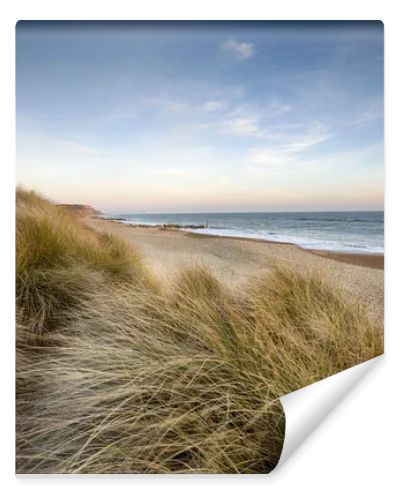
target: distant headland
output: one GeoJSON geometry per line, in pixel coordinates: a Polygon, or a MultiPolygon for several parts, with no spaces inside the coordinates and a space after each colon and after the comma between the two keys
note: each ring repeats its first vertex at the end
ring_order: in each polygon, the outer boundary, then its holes
{"type": "Polygon", "coordinates": [[[95,209],[91,206],[89,205],[73,204],[58,204],[57,206],[64,208],[80,216],[100,215],[101,211],[95,209]]]}

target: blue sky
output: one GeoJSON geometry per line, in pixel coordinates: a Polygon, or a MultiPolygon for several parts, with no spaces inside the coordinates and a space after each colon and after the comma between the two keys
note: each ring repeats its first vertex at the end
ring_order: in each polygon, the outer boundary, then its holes
{"type": "Polygon", "coordinates": [[[238,23],[122,23],[20,22],[17,26],[17,182],[35,188],[57,201],[90,204],[104,211],[143,211],[164,212],[219,211],[379,210],[383,208],[383,26],[380,22],[238,23]]]}

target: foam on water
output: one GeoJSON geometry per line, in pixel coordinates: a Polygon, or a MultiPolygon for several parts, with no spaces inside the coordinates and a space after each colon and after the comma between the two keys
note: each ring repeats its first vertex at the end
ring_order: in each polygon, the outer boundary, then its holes
{"type": "Polygon", "coordinates": [[[184,214],[118,214],[118,216],[127,219],[123,223],[134,223],[152,226],[159,224],[198,225],[207,225],[205,229],[183,229],[194,233],[256,239],[295,244],[303,248],[309,249],[356,253],[380,254],[384,253],[384,212],[308,212],[306,213],[222,213],[184,214]]]}
{"type": "Polygon", "coordinates": [[[299,237],[271,234],[272,233],[250,232],[240,231],[225,229],[219,229],[208,228],[204,229],[196,229],[184,230],[189,232],[208,235],[258,239],[266,241],[271,241],[279,243],[290,243],[306,249],[322,250],[339,252],[358,253],[381,254],[385,251],[383,247],[375,246],[364,246],[360,244],[342,243],[332,241],[314,240],[316,241],[309,240],[299,237]]]}

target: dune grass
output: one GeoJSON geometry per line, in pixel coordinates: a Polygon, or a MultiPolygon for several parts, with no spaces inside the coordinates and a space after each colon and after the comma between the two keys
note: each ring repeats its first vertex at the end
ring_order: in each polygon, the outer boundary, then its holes
{"type": "Polygon", "coordinates": [[[270,471],[278,461],[284,438],[284,415],[278,397],[382,353],[382,326],[371,319],[363,306],[325,283],[321,276],[309,276],[278,266],[239,294],[225,287],[205,268],[186,269],[166,291],[158,285],[135,251],[113,237],[98,234],[84,227],[80,221],[34,193],[18,190],[17,199],[17,471],[45,473],[220,472],[261,473],[270,471]]]}
{"type": "Polygon", "coordinates": [[[17,304],[21,311],[21,317],[30,322],[30,332],[35,342],[43,341],[43,335],[65,321],[65,316],[76,303],[80,296],[86,296],[90,289],[100,286],[100,282],[129,282],[144,286],[156,286],[150,275],[143,265],[140,256],[134,249],[118,238],[96,232],[82,224],[78,218],[65,209],[56,206],[35,192],[18,188],[16,195],[17,210],[16,219],[16,276],[17,304]]]}

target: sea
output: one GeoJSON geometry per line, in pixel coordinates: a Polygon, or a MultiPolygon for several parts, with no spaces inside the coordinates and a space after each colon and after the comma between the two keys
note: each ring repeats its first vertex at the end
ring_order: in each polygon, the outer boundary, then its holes
{"type": "Polygon", "coordinates": [[[292,243],[307,249],[326,250],[342,252],[384,254],[384,211],[358,211],[356,212],[300,212],[290,213],[286,212],[276,213],[172,213],[168,214],[146,213],[136,214],[132,213],[108,214],[108,217],[124,219],[121,223],[133,223],[149,225],[169,224],[202,226],[207,226],[203,228],[185,229],[195,233],[248,238],[252,238],[271,241],[292,243]]]}

